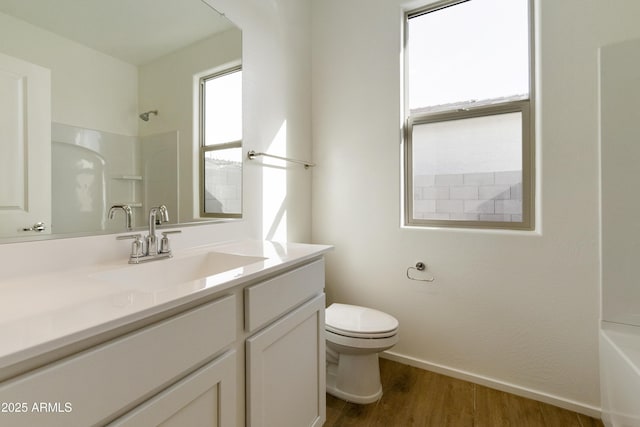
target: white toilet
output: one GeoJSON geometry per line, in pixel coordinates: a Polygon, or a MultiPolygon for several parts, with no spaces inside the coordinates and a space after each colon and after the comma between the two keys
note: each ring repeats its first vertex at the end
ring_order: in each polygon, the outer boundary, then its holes
{"type": "Polygon", "coordinates": [[[325,314],[326,355],[327,363],[327,392],[336,397],[359,404],[365,404],[377,401],[382,395],[382,390],[378,360],[378,353],[390,348],[398,342],[398,321],[393,316],[377,310],[358,306],[334,303],[327,308],[325,314]]]}

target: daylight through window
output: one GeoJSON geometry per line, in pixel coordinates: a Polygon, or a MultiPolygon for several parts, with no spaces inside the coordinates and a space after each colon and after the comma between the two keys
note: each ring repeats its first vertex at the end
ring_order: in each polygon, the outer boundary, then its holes
{"type": "Polygon", "coordinates": [[[459,0],[438,3],[406,13],[405,66],[406,132],[405,147],[405,223],[409,225],[527,229],[533,229],[533,150],[531,94],[532,79],[530,5],[528,0],[459,0]]]}
{"type": "Polygon", "coordinates": [[[240,67],[204,77],[200,79],[200,138],[201,142],[200,151],[201,185],[200,215],[204,217],[240,217],[242,210],[242,75],[240,67]]]}

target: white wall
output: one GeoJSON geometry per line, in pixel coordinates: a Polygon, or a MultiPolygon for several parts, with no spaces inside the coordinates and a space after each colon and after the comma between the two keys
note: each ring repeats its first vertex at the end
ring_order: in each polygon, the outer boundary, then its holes
{"type": "MultiPolygon", "coordinates": [[[[208,0],[243,29],[245,141],[244,149],[266,150],[286,121],[286,137],[283,142],[291,156],[310,157],[310,24],[310,6],[308,1],[292,0],[277,0],[266,2],[262,0],[208,0]]],[[[285,236],[292,241],[308,241],[310,237],[310,172],[301,167],[287,169],[283,179],[271,187],[262,185],[265,168],[256,163],[246,162],[244,174],[244,219],[239,221],[183,228],[183,234],[172,236],[172,245],[175,251],[189,246],[240,238],[262,238],[271,225],[286,212],[286,223],[277,228],[281,232],[271,237],[285,236]],[[270,191],[286,192],[284,203],[270,215],[263,215],[263,201],[269,198],[270,191]]],[[[89,237],[0,245],[0,279],[23,274],[33,274],[76,267],[87,263],[111,260],[120,260],[125,263],[129,253],[130,241],[116,241],[114,236],[89,237]]],[[[131,113],[136,121],[138,112],[136,108],[131,113]]],[[[131,92],[136,96],[138,91],[134,88],[131,92]]]]}
{"type": "Polygon", "coordinates": [[[536,1],[538,192],[537,232],[507,232],[401,228],[400,223],[400,115],[400,35],[403,1],[319,0],[312,2],[313,94],[313,153],[318,165],[313,178],[313,240],[335,244],[336,249],[327,260],[328,300],[366,305],[389,312],[400,320],[400,342],[392,351],[401,359],[422,366],[464,376],[589,413],[597,413],[599,405],[598,378],[598,342],[599,292],[597,47],[603,44],[640,35],[636,17],[640,16],[640,3],[633,0],[617,0],[605,3],[594,0],[536,1]],[[405,270],[420,260],[425,262],[437,280],[431,285],[406,279],[405,270]]]}
{"type": "MultiPolygon", "coordinates": [[[[260,0],[205,0],[243,29],[243,107],[244,139],[243,151],[254,150],[306,159],[311,157],[311,132],[310,113],[311,103],[310,0],[280,0],[267,2],[260,0]]],[[[263,159],[245,162],[243,174],[243,207],[244,215],[252,234],[260,238],[295,241],[309,241],[311,234],[311,171],[297,165],[286,164],[275,167],[262,166],[263,159]]]]}
{"type": "Polygon", "coordinates": [[[138,130],[137,108],[137,92],[138,72],[135,66],[109,56],[0,12],[0,51],[50,69],[52,76],[52,121],[69,125],[126,135],[136,135],[138,130]]]}

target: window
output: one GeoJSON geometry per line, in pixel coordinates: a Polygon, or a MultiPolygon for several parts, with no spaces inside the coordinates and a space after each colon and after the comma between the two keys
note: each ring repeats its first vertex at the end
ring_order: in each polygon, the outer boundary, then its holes
{"type": "Polygon", "coordinates": [[[532,77],[530,13],[529,0],[455,0],[441,2],[406,13],[405,23],[405,172],[405,221],[406,225],[491,228],[534,229],[533,111],[531,99],[532,77]]]}
{"type": "Polygon", "coordinates": [[[204,217],[213,217],[234,218],[241,217],[242,207],[242,73],[240,67],[223,71],[200,78],[200,166],[201,170],[200,215],[204,217]]]}

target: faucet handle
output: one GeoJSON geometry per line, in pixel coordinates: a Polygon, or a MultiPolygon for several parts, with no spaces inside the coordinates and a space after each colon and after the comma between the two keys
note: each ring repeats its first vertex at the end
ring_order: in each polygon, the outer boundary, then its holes
{"type": "Polygon", "coordinates": [[[142,256],[143,252],[143,243],[141,234],[132,234],[128,235],[121,235],[116,237],[117,240],[133,239],[131,250],[131,257],[136,258],[142,256]]]}
{"type": "Polygon", "coordinates": [[[137,233],[136,234],[120,235],[116,236],[116,240],[136,239],[141,239],[141,234],[137,233]]]}
{"type": "Polygon", "coordinates": [[[170,231],[166,231],[161,233],[163,237],[161,238],[160,249],[159,253],[170,253],[171,251],[170,244],[169,240],[167,236],[169,234],[174,234],[181,233],[181,230],[174,230],[170,231]]]}

